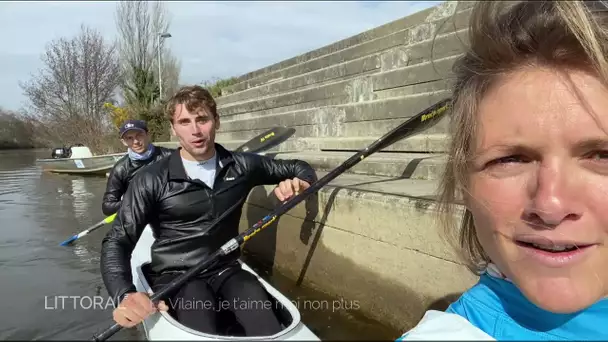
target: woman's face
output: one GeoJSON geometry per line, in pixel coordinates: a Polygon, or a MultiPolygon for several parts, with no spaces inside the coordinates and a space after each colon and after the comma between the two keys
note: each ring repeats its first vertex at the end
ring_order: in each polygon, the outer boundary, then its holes
{"type": "Polygon", "coordinates": [[[503,273],[512,280],[533,303],[547,310],[555,312],[570,312],[584,308],[608,294],[608,116],[608,91],[594,76],[571,70],[562,75],[554,71],[537,67],[512,73],[491,89],[481,102],[478,114],[480,124],[473,157],[467,206],[473,214],[478,238],[487,254],[503,273]]]}

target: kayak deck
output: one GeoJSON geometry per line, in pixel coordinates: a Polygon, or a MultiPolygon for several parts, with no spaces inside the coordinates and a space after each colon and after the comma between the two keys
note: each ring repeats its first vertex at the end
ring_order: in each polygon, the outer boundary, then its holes
{"type": "MultiPolygon", "coordinates": [[[[282,323],[283,329],[275,335],[267,336],[244,336],[244,332],[230,311],[221,311],[218,321],[225,323],[230,322],[222,327],[225,333],[221,335],[209,334],[194,330],[178,322],[173,316],[166,312],[158,312],[148,317],[143,323],[143,327],[148,340],[193,340],[214,341],[245,340],[310,340],[317,341],[321,340],[301,321],[300,312],[291,301],[252,270],[248,265],[240,261],[242,268],[257,277],[261,285],[265,288],[273,302],[273,307],[277,316],[282,323]]],[[[150,254],[150,248],[154,240],[151,229],[148,225],[144,231],[133,252],[131,261],[133,280],[137,290],[153,294],[145,275],[144,271],[151,259],[150,254]]]]}

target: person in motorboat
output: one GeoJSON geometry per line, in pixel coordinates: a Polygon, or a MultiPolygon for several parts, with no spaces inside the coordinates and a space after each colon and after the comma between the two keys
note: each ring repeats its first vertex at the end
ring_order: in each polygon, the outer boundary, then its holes
{"type": "Polygon", "coordinates": [[[480,276],[478,282],[464,293],[444,311],[428,310],[418,324],[397,340],[608,340],[608,296],[608,60],[608,9],[605,2],[561,1],[482,1],[475,4],[469,24],[469,46],[454,67],[455,78],[452,102],[452,139],[441,188],[439,206],[444,214],[445,233],[453,237],[471,270],[480,276]],[[464,204],[464,216],[457,222],[453,219],[457,213],[459,198],[464,204]]]}
{"type": "MultiPolygon", "coordinates": [[[[317,178],[315,171],[308,163],[300,160],[277,160],[257,154],[230,151],[215,141],[216,132],[221,125],[214,100],[209,92],[201,86],[184,86],[167,102],[166,113],[172,132],[179,139],[179,148],[169,156],[147,167],[146,171],[135,176],[123,198],[122,203],[111,229],[103,240],[101,255],[101,272],[104,283],[110,295],[120,303],[113,313],[114,320],[123,327],[135,326],[156,310],[146,293],[138,293],[132,282],[130,262],[131,254],[146,225],[150,226],[156,240],[151,249],[151,260],[146,276],[155,292],[179,275],[202,261],[230,239],[237,236],[242,207],[250,191],[256,186],[278,184],[273,193],[282,202],[309,187],[317,178]],[[210,226],[211,222],[227,210],[232,210],[217,226],[210,226]]],[[[167,310],[182,324],[199,331],[212,334],[219,334],[217,316],[219,310],[230,309],[248,336],[269,336],[283,329],[269,304],[270,298],[255,276],[241,268],[239,262],[240,248],[223,259],[218,261],[161,302],[157,309],[167,310]]]]}
{"type": "Polygon", "coordinates": [[[54,148],[51,154],[51,158],[54,159],[56,159],[69,158],[71,154],[71,149],[64,146],[62,147],[60,147],[54,148]]]}
{"type": "Polygon", "coordinates": [[[64,146],[55,148],[53,150],[51,153],[51,158],[53,159],[57,159],[70,158],[72,155],[72,148],[75,147],[84,147],[84,145],[80,143],[78,143],[68,147],[64,146]]]}
{"type": "Polygon", "coordinates": [[[104,215],[108,216],[117,212],[121,203],[121,199],[135,174],[145,167],[169,155],[169,154],[175,150],[154,145],[151,140],[146,122],[142,120],[127,120],[119,127],[119,137],[124,146],[128,147],[128,153],[117,161],[109,173],[104,194],[102,200],[102,211],[104,215]]]}

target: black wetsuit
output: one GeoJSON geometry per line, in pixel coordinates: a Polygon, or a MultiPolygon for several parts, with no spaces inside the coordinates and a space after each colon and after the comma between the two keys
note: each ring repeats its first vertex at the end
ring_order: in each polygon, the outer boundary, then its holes
{"type": "Polygon", "coordinates": [[[137,160],[131,160],[128,155],[126,155],[120,159],[119,159],[111,170],[107,181],[106,190],[103,196],[102,203],[102,211],[104,215],[108,216],[117,212],[121,202],[121,198],[126,191],[132,178],[136,175],[135,174],[145,166],[149,165],[171,154],[175,150],[157,146],[154,146],[154,151],[148,159],[139,161],[137,160]]]}
{"type": "MultiPolygon", "coordinates": [[[[119,300],[128,292],[137,291],[132,283],[130,256],[146,225],[150,225],[156,240],[151,249],[151,261],[147,276],[155,290],[183,272],[198,264],[232,238],[237,236],[242,207],[250,191],[258,185],[271,185],[297,177],[310,183],[316,181],[316,174],[307,162],[296,160],[274,160],[268,157],[250,153],[231,152],[216,143],[217,158],[216,175],[212,189],[200,180],[187,178],[179,150],[148,167],[146,172],[138,174],[131,182],[112,228],[102,242],[101,267],[103,280],[111,296],[119,300]],[[231,207],[231,212],[216,226],[210,227],[211,222],[231,207]]],[[[269,299],[257,280],[239,268],[240,248],[222,259],[218,261],[165,300],[179,321],[197,330],[214,333],[217,298],[223,298],[223,305],[228,302],[236,304],[235,315],[248,335],[263,335],[277,333],[278,321],[271,311],[259,306],[241,305],[245,302],[251,304],[269,299]],[[195,300],[200,305],[196,307],[184,302],[195,300]],[[200,309],[203,303],[208,303],[207,310],[200,309]],[[177,298],[183,298],[180,306],[177,298]]]]}

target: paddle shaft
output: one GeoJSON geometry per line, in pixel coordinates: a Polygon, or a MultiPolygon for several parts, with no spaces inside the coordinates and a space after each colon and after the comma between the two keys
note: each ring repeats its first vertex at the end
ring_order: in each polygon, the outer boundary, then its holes
{"type": "Polygon", "coordinates": [[[116,213],[105,218],[96,224],[85,230],[75,235],[64,241],[59,245],[61,246],[65,246],[70,244],[74,241],[82,237],[87,235],[92,232],[108,223],[110,223],[115,219],[116,215],[116,213]]]}
{"type": "MultiPolygon", "coordinates": [[[[159,291],[153,294],[150,299],[155,303],[162,297],[182,285],[191,278],[207,268],[217,259],[234,251],[260,231],[268,226],[278,217],[292,208],[335,178],[370,155],[404,138],[429,127],[439,121],[447,110],[451,99],[446,99],[439,102],[413,117],[378,139],[368,147],[352,156],[335,169],[314,183],[300,194],[292,198],[241,234],[230,240],[203,261],[178,277],[159,291]]],[[[93,337],[93,341],[104,341],[123,328],[116,322],[115,324],[100,334],[93,337]]],[[[243,201],[237,203],[211,224],[216,224],[229,212],[243,201]]]]}

